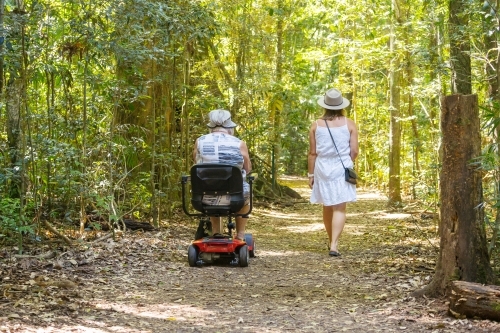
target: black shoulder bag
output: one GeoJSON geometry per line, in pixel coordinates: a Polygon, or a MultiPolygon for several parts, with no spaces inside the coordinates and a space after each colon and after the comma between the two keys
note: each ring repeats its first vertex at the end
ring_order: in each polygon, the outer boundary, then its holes
{"type": "Polygon", "coordinates": [[[325,123],[329,133],[334,145],[337,152],[340,160],[345,171],[345,180],[350,183],[353,184],[357,184],[357,175],[354,169],[350,168],[346,168],[343,163],[342,159],[339,152],[329,128],[328,123],[327,125],[327,121],[325,118],[325,123]]]}

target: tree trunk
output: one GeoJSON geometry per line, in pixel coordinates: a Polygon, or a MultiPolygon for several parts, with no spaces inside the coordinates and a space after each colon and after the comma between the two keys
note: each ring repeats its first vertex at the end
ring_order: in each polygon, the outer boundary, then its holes
{"type": "Polygon", "coordinates": [[[6,0],[0,0],[0,96],[3,92],[4,88],[4,44],[5,40],[4,25],[5,2],[5,1],[6,0]]]}
{"type": "Polygon", "coordinates": [[[500,321],[500,309],[499,305],[500,299],[500,286],[490,285],[487,286],[476,283],[472,283],[463,281],[453,281],[451,285],[449,310],[452,315],[459,318],[467,317],[471,318],[478,317],[484,319],[488,319],[500,321]]]}
{"type": "Polygon", "coordinates": [[[23,71],[22,67],[23,63],[23,53],[24,49],[23,40],[23,21],[22,16],[26,12],[21,8],[17,8],[17,12],[13,16],[13,23],[10,29],[10,40],[19,47],[9,49],[10,60],[8,66],[8,78],[5,90],[5,96],[7,116],[7,136],[11,169],[14,174],[9,188],[10,196],[14,198],[20,198],[22,193],[22,179],[24,172],[22,162],[23,157],[21,152],[23,135],[22,132],[21,119],[23,100],[23,71]]]}
{"type": "Polygon", "coordinates": [[[493,282],[494,277],[489,261],[485,235],[481,174],[471,163],[474,159],[480,155],[480,129],[477,95],[453,95],[442,98],[442,116],[441,120],[443,157],[440,178],[441,202],[440,213],[441,217],[440,230],[440,251],[435,274],[430,284],[423,289],[416,292],[417,296],[423,294],[431,296],[443,295],[448,287],[450,281],[457,280],[485,283],[493,282]]]}
{"type": "MultiPolygon", "coordinates": [[[[413,177],[412,184],[412,200],[417,198],[416,190],[417,184],[420,178],[420,170],[419,153],[421,148],[421,144],[419,136],[418,126],[416,118],[417,118],[414,113],[414,105],[413,94],[411,88],[413,80],[413,65],[411,55],[409,50],[406,50],[405,54],[406,60],[406,83],[408,110],[407,114],[411,119],[411,126],[413,134],[413,164],[412,173],[413,177]]],[[[409,36],[411,32],[409,31],[411,27],[407,26],[405,30],[404,38],[406,44],[409,40],[409,36]]],[[[407,22],[411,19],[407,17],[407,22]]]]}
{"type": "Polygon", "coordinates": [[[470,42],[467,30],[469,19],[467,4],[467,0],[450,0],[449,5],[449,28],[450,50],[450,63],[452,71],[452,92],[466,95],[472,93],[471,74],[470,42]]]}
{"type": "MultiPolygon", "coordinates": [[[[149,91],[151,98],[150,103],[147,104],[149,111],[150,116],[152,120],[151,123],[151,144],[152,153],[150,159],[151,168],[150,169],[150,191],[151,195],[150,204],[151,209],[150,212],[154,225],[158,227],[158,214],[157,189],[158,189],[157,182],[157,164],[156,160],[157,142],[157,138],[160,136],[157,136],[157,117],[156,112],[157,98],[156,94],[157,88],[157,83],[155,82],[156,70],[157,63],[155,61],[151,61],[150,65],[151,69],[150,77],[151,77],[153,82],[151,84],[149,91]]],[[[154,40],[153,43],[154,46],[154,40]]]]}
{"type": "Polygon", "coordinates": [[[389,159],[389,204],[393,205],[397,205],[401,203],[400,161],[401,149],[401,123],[399,122],[400,114],[400,62],[396,46],[396,25],[399,25],[401,17],[397,0],[393,0],[392,4],[394,13],[394,21],[391,25],[390,52],[392,57],[391,66],[389,77],[390,99],[389,107],[390,111],[390,136],[389,159]]]}
{"type": "Polygon", "coordinates": [[[273,122],[273,128],[274,132],[273,136],[272,157],[273,162],[272,177],[273,190],[275,189],[277,181],[277,171],[279,168],[279,162],[281,153],[280,149],[281,145],[281,135],[282,131],[281,127],[282,109],[282,104],[277,103],[275,99],[281,99],[281,94],[282,92],[281,87],[283,71],[283,0],[277,0],[278,12],[276,26],[276,36],[277,40],[276,51],[276,65],[275,69],[276,73],[275,80],[276,80],[277,90],[272,101],[271,111],[273,122]]]}
{"type": "Polygon", "coordinates": [[[22,92],[22,77],[15,77],[15,73],[10,73],[13,74],[7,83],[6,90],[7,129],[7,134],[9,150],[10,166],[13,171],[16,175],[11,183],[10,190],[10,196],[14,198],[19,198],[21,194],[20,182],[22,170],[20,170],[22,161],[21,146],[22,133],[21,132],[21,110],[22,104],[21,100],[22,92]]]}
{"type": "MultiPolygon", "coordinates": [[[[85,53],[84,64],[83,92],[82,101],[83,105],[82,109],[83,113],[82,120],[83,127],[82,134],[82,152],[81,159],[82,175],[84,179],[87,179],[87,157],[86,159],[87,153],[86,149],[87,141],[87,96],[88,74],[88,64],[89,62],[87,53],[86,55],[85,53]]],[[[85,209],[87,204],[86,200],[86,196],[82,194],[80,197],[80,235],[84,235],[85,224],[87,219],[86,216],[86,211],[85,209]]]]}

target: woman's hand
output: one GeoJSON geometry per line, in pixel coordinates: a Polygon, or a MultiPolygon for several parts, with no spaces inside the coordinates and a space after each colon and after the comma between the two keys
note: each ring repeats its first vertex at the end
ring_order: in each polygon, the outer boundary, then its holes
{"type": "Polygon", "coordinates": [[[312,190],[314,183],[314,177],[309,177],[309,186],[312,190]]]}

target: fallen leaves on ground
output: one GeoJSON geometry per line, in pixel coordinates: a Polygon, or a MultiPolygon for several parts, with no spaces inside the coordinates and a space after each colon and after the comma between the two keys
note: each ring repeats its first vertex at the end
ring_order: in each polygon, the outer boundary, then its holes
{"type": "Polygon", "coordinates": [[[165,222],[160,231],[125,233],[120,238],[94,243],[81,243],[78,247],[69,248],[56,241],[34,247],[38,252],[28,256],[15,257],[16,249],[3,248],[0,254],[0,332],[219,332],[401,332],[495,332],[500,330],[500,324],[486,320],[458,319],[448,316],[446,299],[412,298],[411,293],[427,284],[432,277],[438,250],[436,221],[412,207],[412,212],[387,210],[384,197],[374,192],[359,190],[358,201],[348,205],[348,220],[340,241],[341,258],[328,257],[327,238],[321,217],[321,206],[309,204],[306,179],[288,179],[287,184],[303,195],[304,199],[285,203],[267,203],[255,207],[248,226],[256,241],[256,258],[251,259],[249,267],[244,268],[225,265],[209,265],[198,268],[188,267],[187,250],[198,223],[183,216],[165,222]],[[38,255],[52,252],[56,255],[38,255]]]}

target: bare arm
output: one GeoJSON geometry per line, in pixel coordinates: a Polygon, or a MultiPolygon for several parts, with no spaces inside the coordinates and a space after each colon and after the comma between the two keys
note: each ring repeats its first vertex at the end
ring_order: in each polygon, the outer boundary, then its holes
{"type": "Polygon", "coordinates": [[[252,169],[251,161],[250,160],[248,147],[244,141],[241,141],[240,147],[240,151],[243,157],[243,168],[246,172],[248,175],[251,171],[252,169]]]}
{"type": "Polygon", "coordinates": [[[356,125],[353,120],[348,119],[348,126],[350,133],[350,156],[353,162],[354,162],[357,157],[359,152],[358,131],[356,127],[356,125]]]}
{"type": "MultiPolygon", "coordinates": [[[[317,126],[315,121],[311,126],[309,133],[309,143],[308,164],[308,174],[313,174],[314,172],[316,157],[317,159],[316,147],[315,132],[317,126]]],[[[314,183],[314,177],[309,177],[309,185],[312,189],[312,187],[314,183]]]]}
{"type": "Polygon", "coordinates": [[[197,163],[196,159],[197,151],[198,143],[198,139],[196,139],[194,146],[193,152],[192,154],[193,160],[195,164],[197,163]]]}

